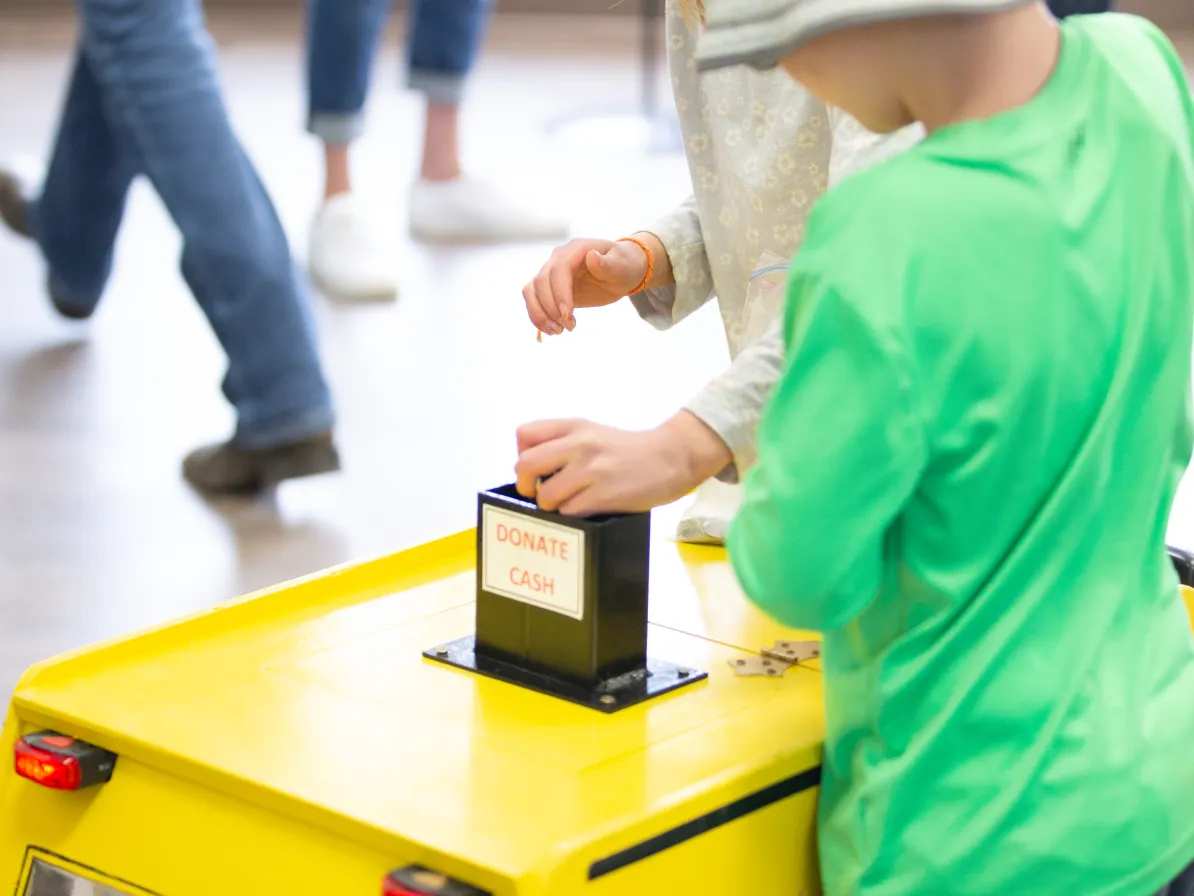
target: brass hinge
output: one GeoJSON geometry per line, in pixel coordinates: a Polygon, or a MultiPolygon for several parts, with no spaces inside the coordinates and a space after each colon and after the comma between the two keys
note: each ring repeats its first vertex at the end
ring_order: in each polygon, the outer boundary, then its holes
{"type": "Polygon", "coordinates": [[[780,677],[793,666],[803,661],[820,657],[820,641],[776,641],[773,647],[762,649],[758,656],[730,660],[729,663],[735,674],[742,677],[753,676],[780,677]]]}

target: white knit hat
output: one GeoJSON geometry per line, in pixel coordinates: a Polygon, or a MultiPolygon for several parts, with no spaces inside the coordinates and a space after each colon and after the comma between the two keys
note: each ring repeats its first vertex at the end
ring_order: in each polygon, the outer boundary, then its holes
{"type": "Polygon", "coordinates": [[[804,43],[827,32],[854,25],[934,15],[998,12],[1026,4],[1029,0],[705,0],[705,28],[700,37],[696,54],[699,68],[704,71],[744,63],[758,69],[771,69],[804,43]]]}

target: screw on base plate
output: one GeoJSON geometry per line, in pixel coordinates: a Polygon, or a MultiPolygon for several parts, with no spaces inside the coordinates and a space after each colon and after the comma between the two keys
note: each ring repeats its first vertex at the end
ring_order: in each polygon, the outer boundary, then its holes
{"type": "Polygon", "coordinates": [[[602,704],[607,705],[612,705],[616,703],[616,699],[614,696],[607,694],[600,696],[599,700],[602,704]]]}
{"type": "Polygon", "coordinates": [[[437,656],[444,657],[448,656],[450,650],[445,646],[441,646],[436,649],[435,652],[437,656]]]}

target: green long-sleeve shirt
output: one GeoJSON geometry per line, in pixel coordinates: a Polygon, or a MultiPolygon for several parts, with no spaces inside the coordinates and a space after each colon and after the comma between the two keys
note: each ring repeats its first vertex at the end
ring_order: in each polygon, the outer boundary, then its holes
{"type": "Polygon", "coordinates": [[[1171,502],[1192,450],[1190,399],[1194,226],[1191,100],[1174,50],[1151,24],[1110,14],[1066,23],[1059,68],[1030,104],[993,118],[945,128],[900,157],[846,181],[820,201],[790,284],[786,368],[760,423],[758,463],[746,479],[743,509],[728,533],[732,561],[748,597],[786,624],[823,631],[827,726],[819,843],[827,896],[1147,896],[1194,859],[1194,641],[1164,544],[1171,502]]]}

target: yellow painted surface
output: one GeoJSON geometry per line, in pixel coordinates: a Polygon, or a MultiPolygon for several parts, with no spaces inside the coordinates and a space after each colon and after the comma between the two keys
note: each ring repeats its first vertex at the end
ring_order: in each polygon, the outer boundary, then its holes
{"type": "Polygon", "coordinates": [[[586,879],[592,863],[819,764],[823,731],[820,673],[796,668],[781,679],[735,678],[727,663],[791,633],[764,618],[742,598],[721,549],[680,546],[656,537],[652,557],[650,654],[711,672],[708,680],[610,716],[424,660],[421,651],[473,631],[474,535],[470,532],[376,561],[314,576],[153,631],[67,656],[32,669],[18,687],[0,748],[8,756],[14,736],[44,726],[67,731],[120,754],[113,782],[82,794],[57,794],[7,775],[0,778],[0,891],[18,878],[29,843],[170,896],[278,893],[376,893],[385,870],[418,861],[500,894],[723,893],[746,882],[782,892],[816,892],[811,834],[815,792],[807,791],[593,882],[586,879]]]}
{"type": "MultiPolygon", "coordinates": [[[[138,890],[166,896],[248,896],[252,894],[363,894],[378,896],[384,871],[412,860],[413,852],[376,850],[303,823],[287,815],[275,813],[122,757],[112,783],[76,794],[57,793],[8,776],[0,787],[0,816],[6,823],[0,832],[0,892],[14,893],[12,885],[32,846],[69,859],[71,863],[100,871],[86,876],[101,882],[115,878],[131,883],[130,896],[143,896],[138,890]]],[[[11,751],[11,735],[6,731],[1,747],[11,751]]],[[[495,893],[515,893],[497,887],[495,893]]]]}

